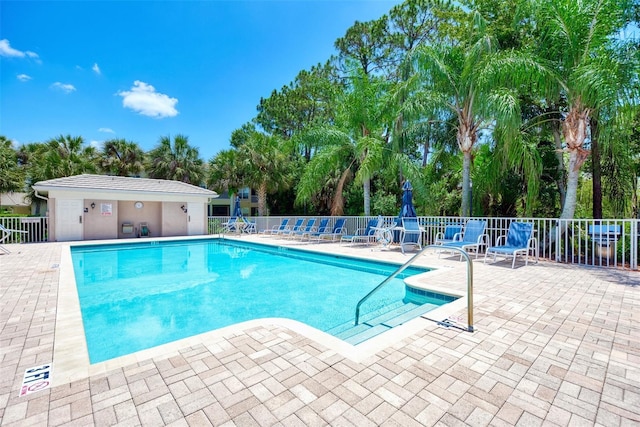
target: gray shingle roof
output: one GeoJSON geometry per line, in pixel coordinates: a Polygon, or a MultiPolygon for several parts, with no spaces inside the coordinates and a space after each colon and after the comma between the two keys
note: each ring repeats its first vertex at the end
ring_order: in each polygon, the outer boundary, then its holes
{"type": "Polygon", "coordinates": [[[219,196],[216,192],[189,184],[178,181],[156,179],[140,178],[85,174],[60,178],[37,182],[32,187],[38,191],[48,191],[58,189],[100,190],[112,192],[133,192],[163,194],[183,194],[215,197],[219,196]]]}

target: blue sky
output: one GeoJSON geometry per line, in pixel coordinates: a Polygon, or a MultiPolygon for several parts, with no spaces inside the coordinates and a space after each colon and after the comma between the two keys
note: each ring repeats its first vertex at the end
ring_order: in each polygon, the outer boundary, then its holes
{"type": "Polygon", "coordinates": [[[184,134],[206,162],[219,151],[228,148],[231,132],[255,117],[259,100],[292,81],[299,71],[325,61],[335,52],[334,43],[354,22],[379,18],[400,1],[389,0],[317,1],[106,1],[2,1],[0,6],[0,134],[19,144],[44,141],[62,135],[82,136],[87,143],[98,144],[107,139],[122,138],[136,142],[145,150],[151,149],[161,136],[184,134]]]}

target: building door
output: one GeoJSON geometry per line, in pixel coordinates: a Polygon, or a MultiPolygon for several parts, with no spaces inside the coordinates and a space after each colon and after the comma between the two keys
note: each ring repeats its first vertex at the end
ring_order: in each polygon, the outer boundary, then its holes
{"type": "Polygon", "coordinates": [[[201,203],[188,203],[188,218],[187,216],[188,224],[188,235],[199,235],[206,234],[206,227],[207,219],[205,215],[205,206],[201,203]]]}
{"type": "Polygon", "coordinates": [[[56,241],[70,241],[83,240],[83,220],[84,212],[82,199],[56,199],[56,210],[55,214],[57,227],[56,232],[56,241]]]}

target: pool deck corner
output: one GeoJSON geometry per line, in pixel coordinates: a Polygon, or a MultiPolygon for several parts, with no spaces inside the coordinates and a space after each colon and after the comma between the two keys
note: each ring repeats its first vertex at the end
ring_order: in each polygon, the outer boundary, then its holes
{"type": "MultiPolygon", "coordinates": [[[[410,322],[410,326],[384,339],[355,346],[335,347],[321,335],[293,323],[265,320],[223,329],[109,363],[89,367],[80,352],[72,350],[83,345],[83,332],[71,314],[78,311],[65,267],[68,243],[6,245],[13,253],[0,256],[0,356],[0,426],[57,425],[239,425],[347,425],[359,426],[393,425],[412,426],[449,425],[589,425],[616,426],[640,425],[640,274],[630,271],[577,267],[543,261],[526,266],[520,261],[513,270],[509,260],[485,265],[481,259],[474,260],[474,332],[464,332],[466,316],[464,305],[410,322]],[[19,392],[25,370],[34,366],[53,362],[52,387],[20,397],[19,392]]],[[[397,262],[406,261],[412,254],[403,255],[399,250],[325,243],[309,244],[269,237],[243,236],[239,239],[397,262]]],[[[425,285],[465,293],[466,265],[455,257],[429,252],[420,262],[440,269],[423,280],[425,285]]]]}

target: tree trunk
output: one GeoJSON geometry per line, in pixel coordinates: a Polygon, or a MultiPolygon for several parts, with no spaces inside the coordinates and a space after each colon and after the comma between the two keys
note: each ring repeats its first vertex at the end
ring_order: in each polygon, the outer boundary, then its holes
{"type": "Polygon", "coordinates": [[[564,158],[560,126],[560,121],[553,121],[552,130],[555,146],[555,151],[557,162],[558,178],[557,176],[556,183],[560,198],[560,206],[564,208],[566,197],[566,171],[564,163],[564,158]]]}
{"type": "Polygon", "coordinates": [[[470,199],[470,180],[471,158],[471,151],[464,151],[463,154],[462,186],[462,192],[461,215],[463,217],[469,217],[471,212],[470,199]]]}
{"type": "Polygon", "coordinates": [[[598,140],[599,139],[598,128],[598,121],[592,117],[590,122],[591,138],[592,173],[592,186],[593,210],[592,214],[594,219],[602,219],[602,186],[601,177],[602,173],[601,166],[601,159],[598,140]]]}
{"type": "Polygon", "coordinates": [[[266,214],[267,208],[266,210],[267,202],[267,186],[266,182],[262,182],[259,186],[257,190],[258,200],[258,215],[261,216],[266,216],[266,214]]]}
{"type": "Polygon", "coordinates": [[[367,178],[363,180],[363,188],[364,210],[364,215],[369,217],[370,213],[370,209],[371,189],[371,178],[367,178]]]}
{"type": "Polygon", "coordinates": [[[566,144],[570,154],[568,170],[566,198],[560,218],[563,219],[573,219],[574,217],[577,200],[577,191],[579,180],[581,166],[589,155],[589,151],[582,149],[587,133],[589,118],[589,109],[578,107],[573,107],[565,119],[563,126],[563,132],[566,144]]]}

